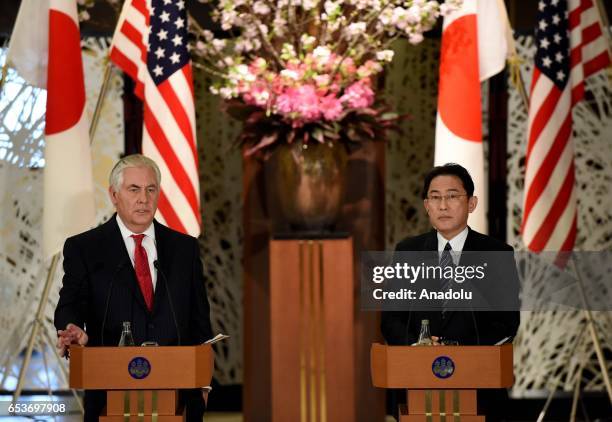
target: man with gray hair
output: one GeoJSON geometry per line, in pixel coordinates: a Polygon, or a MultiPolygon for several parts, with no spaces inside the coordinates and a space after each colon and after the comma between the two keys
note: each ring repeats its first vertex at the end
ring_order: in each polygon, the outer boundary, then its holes
{"type": "MultiPolygon", "coordinates": [[[[58,330],[58,347],[63,356],[70,344],[94,346],[115,346],[119,343],[123,322],[130,321],[135,344],[154,342],[160,345],[193,345],[200,344],[212,337],[208,303],[198,241],[193,237],[171,230],[154,219],[160,191],[160,171],[154,161],[140,154],[125,156],[114,166],[109,178],[109,195],[117,213],[101,226],[67,239],[64,246],[64,276],[58,304],[55,313],[55,325],[58,330]]],[[[201,390],[182,390],[178,400],[185,405],[187,421],[202,421],[209,386],[201,390]]],[[[106,403],[105,391],[85,391],[85,421],[97,421],[106,403]]]]}

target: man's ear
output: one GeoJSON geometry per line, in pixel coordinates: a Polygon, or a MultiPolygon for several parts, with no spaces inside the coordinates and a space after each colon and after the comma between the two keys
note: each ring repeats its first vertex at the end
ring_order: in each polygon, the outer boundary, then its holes
{"type": "Polygon", "coordinates": [[[423,202],[424,207],[426,211],[427,215],[429,215],[429,205],[427,199],[424,199],[423,202]]]}
{"type": "Polygon", "coordinates": [[[468,200],[468,212],[471,213],[476,209],[478,202],[478,198],[475,196],[471,196],[468,200]]]}
{"type": "Polygon", "coordinates": [[[109,197],[113,205],[116,205],[117,201],[116,196],[115,198],[116,193],[111,185],[110,187],[109,185],[108,191],[109,197]]]}

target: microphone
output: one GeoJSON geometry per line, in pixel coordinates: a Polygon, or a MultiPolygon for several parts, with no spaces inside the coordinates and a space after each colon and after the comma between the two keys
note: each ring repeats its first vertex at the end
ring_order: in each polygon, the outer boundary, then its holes
{"type": "Polygon", "coordinates": [[[476,336],[477,344],[478,345],[480,345],[480,337],[478,328],[478,324],[477,324],[473,308],[471,308],[471,314],[474,327],[476,336]]]}
{"type": "Polygon", "coordinates": [[[122,260],[119,264],[112,275],[107,294],[104,311],[103,318],[101,326],[101,346],[104,346],[104,330],[107,318],[112,291],[115,279],[118,274],[120,270],[122,270],[126,264],[126,260],[122,260]]]}
{"type": "Polygon", "coordinates": [[[178,345],[181,346],[181,339],[180,332],[177,321],[176,316],[174,309],[173,302],[168,284],[167,278],[162,270],[158,260],[155,260],[153,263],[158,272],[162,276],[159,278],[163,279],[167,294],[168,301],[169,305],[176,331],[177,335],[178,345]]]}
{"type": "MultiPolygon", "coordinates": [[[[405,345],[411,345],[407,343],[409,343],[410,331],[410,325],[413,311],[412,310],[412,304],[411,302],[408,311],[408,316],[404,334],[404,338],[403,343],[405,345]]],[[[417,339],[418,341],[418,336],[417,339]]]]}

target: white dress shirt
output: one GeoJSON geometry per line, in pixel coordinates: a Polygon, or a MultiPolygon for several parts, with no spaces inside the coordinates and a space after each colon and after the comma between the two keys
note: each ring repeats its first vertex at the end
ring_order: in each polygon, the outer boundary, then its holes
{"type": "Polygon", "coordinates": [[[117,213],[116,220],[118,225],[127,250],[133,267],[135,263],[134,257],[135,253],[135,241],[131,236],[134,234],[143,234],[145,235],[142,241],[142,245],[146,252],[153,285],[153,291],[155,291],[157,276],[157,272],[153,264],[157,258],[157,254],[155,240],[155,232],[153,222],[143,233],[134,233],[128,229],[117,213]]]}
{"type": "Polygon", "coordinates": [[[446,245],[446,244],[450,242],[452,250],[451,255],[454,265],[458,265],[461,254],[469,231],[467,225],[462,231],[454,237],[452,239],[448,240],[442,236],[439,232],[437,232],[438,248],[439,255],[440,257],[446,245]]]}

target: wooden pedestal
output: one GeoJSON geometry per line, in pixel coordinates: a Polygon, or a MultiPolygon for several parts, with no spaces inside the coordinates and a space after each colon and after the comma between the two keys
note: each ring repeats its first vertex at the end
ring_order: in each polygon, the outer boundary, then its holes
{"type": "Polygon", "coordinates": [[[408,407],[403,407],[400,411],[400,422],[431,422],[442,421],[443,417],[453,418],[459,415],[462,422],[485,422],[484,416],[477,416],[477,393],[475,389],[434,390],[422,390],[412,389],[407,391],[408,403],[408,407]],[[431,414],[431,419],[426,416],[431,414]]]}
{"type": "Polygon", "coordinates": [[[270,244],[270,317],[272,422],[300,422],[355,421],[355,379],[353,309],[353,255],[351,239],[331,240],[272,240],[270,244]]]}

